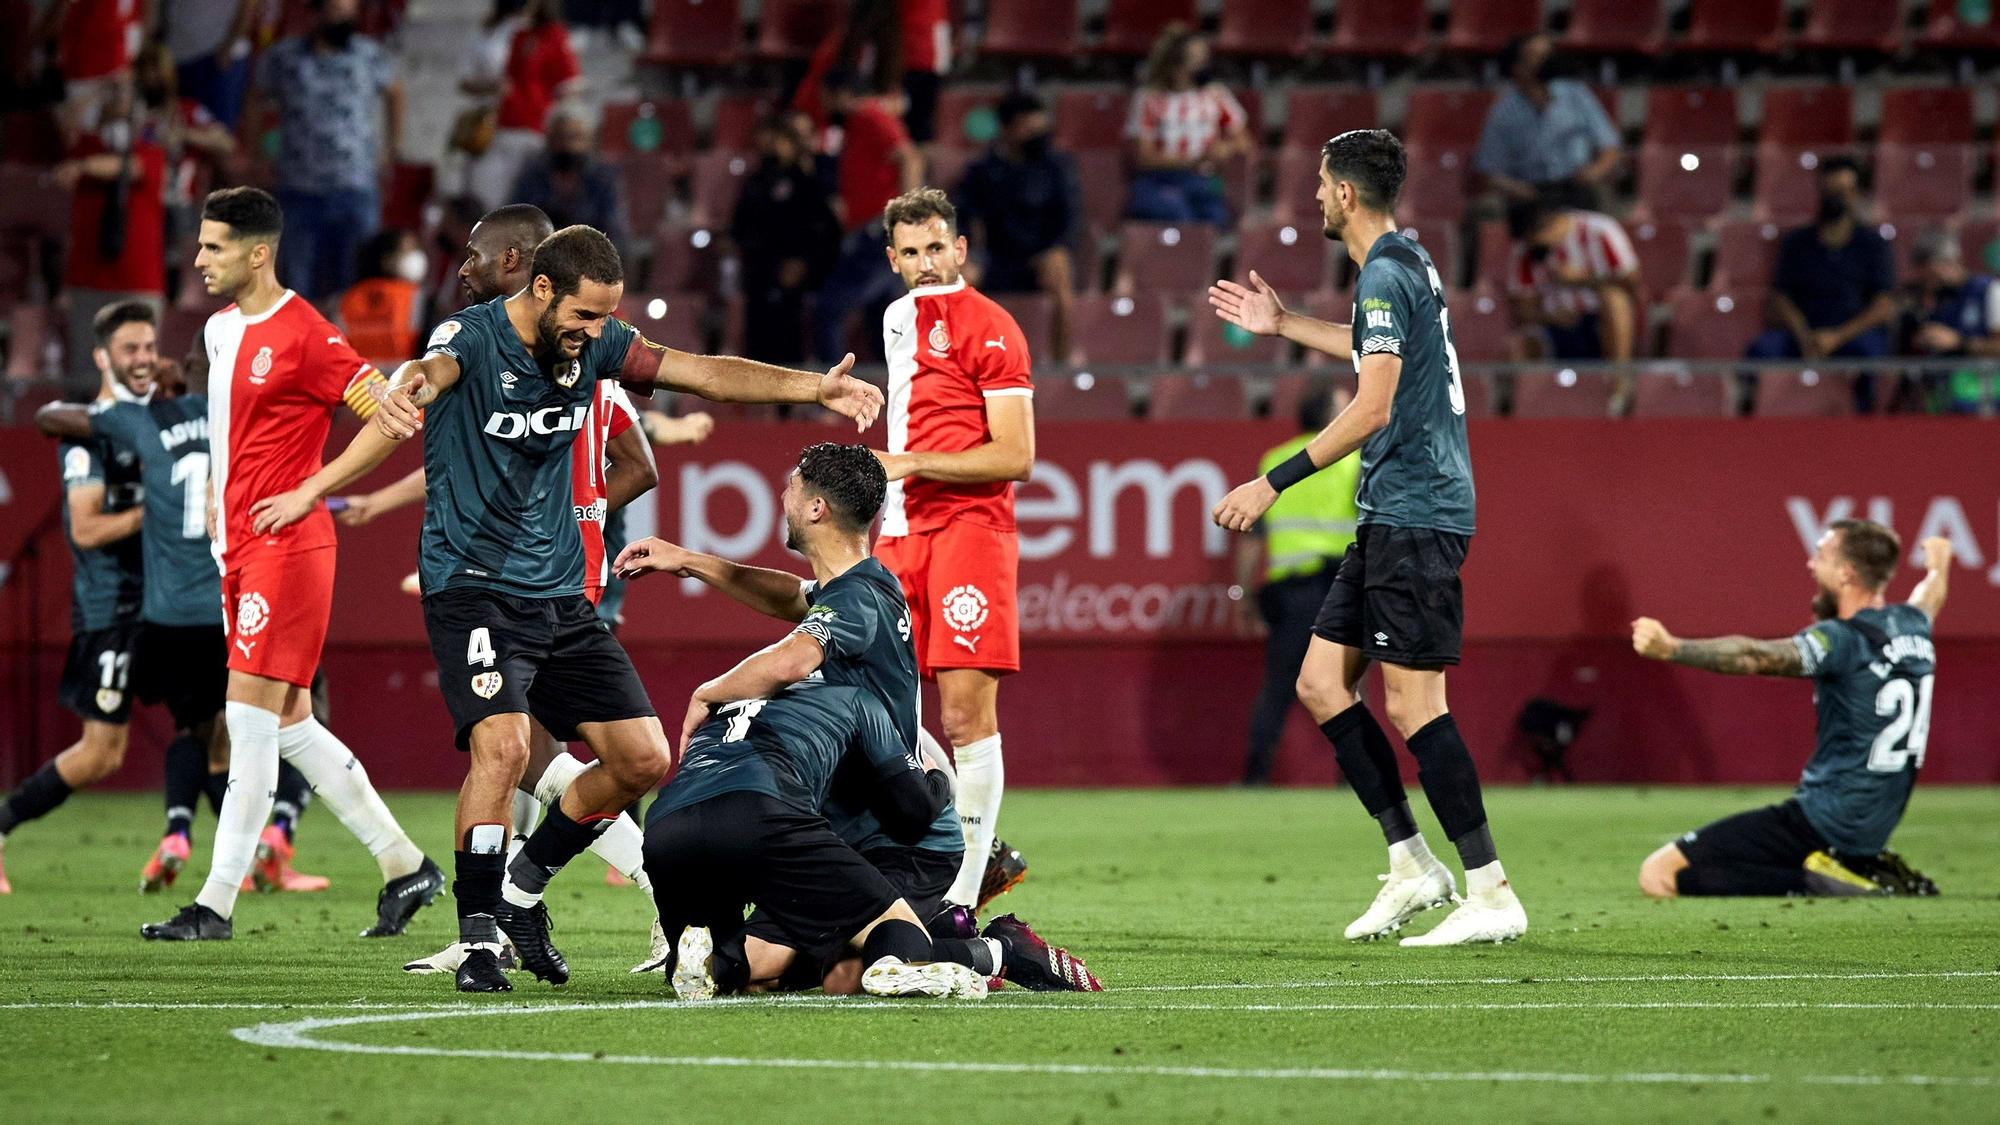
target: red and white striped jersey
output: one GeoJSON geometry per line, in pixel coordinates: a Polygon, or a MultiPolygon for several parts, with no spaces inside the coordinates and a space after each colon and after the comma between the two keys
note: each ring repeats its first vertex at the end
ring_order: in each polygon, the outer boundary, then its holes
{"type": "Polygon", "coordinates": [[[265,536],[251,535],[251,506],[258,501],[291,490],[320,469],[333,414],[344,399],[367,394],[359,381],[372,367],[309,302],[288,290],[269,311],[248,317],[233,303],[207,321],[203,338],[210,367],[208,396],[211,451],[210,479],[217,506],[217,535],[211,550],[226,574],[249,556],[269,551],[292,552],[333,545],[336,541],[331,518],[322,504],[299,523],[265,536]]]}
{"type": "Polygon", "coordinates": [[[1132,101],[1125,132],[1129,140],[1150,139],[1167,156],[1190,160],[1201,159],[1222,134],[1248,122],[1248,115],[1239,101],[1225,88],[1217,83],[1183,91],[1143,90],[1132,101]]]}
{"type": "Polygon", "coordinates": [[[1629,237],[1615,218],[1594,211],[1572,211],[1570,228],[1566,238],[1541,261],[1530,258],[1524,244],[1515,244],[1509,279],[1509,291],[1517,295],[1540,294],[1544,311],[1590,313],[1597,311],[1600,303],[1596,291],[1588,286],[1564,284],[1558,275],[1582,276],[1602,280],[1626,276],[1637,271],[1640,263],[1629,237]]]}
{"type": "Polygon", "coordinates": [[[572,444],[572,480],[573,500],[583,546],[585,566],[584,595],[593,604],[597,604],[610,577],[604,530],[608,508],[607,453],[610,442],[637,424],[638,414],[626,393],[615,380],[606,379],[598,381],[589,423],[572,444]]]}
{"type": "MultiPolygon", "coordinates": [[[[888,450],[896,454],[913,450],[958,452],[976,448],[992,439],[986,420],[986,398],[1032,395],[1031,358],[1017,322],[1004,308],[959,280],[956,284],[914,288],[889,306],[884,317],[884,345],[888,368],[888,450]]],[[[888,483],[881,535],[897,536],[934,529],[962,520],[1003,531],[1015,531],[1014,486],[1009,480],[960,485],[913,477],[888,483]]]]}

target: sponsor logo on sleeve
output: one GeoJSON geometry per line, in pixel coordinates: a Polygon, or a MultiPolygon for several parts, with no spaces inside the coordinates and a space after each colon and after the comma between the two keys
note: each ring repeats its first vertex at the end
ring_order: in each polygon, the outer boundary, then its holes
{"type": "Polygon", "coordinates": [[[434,350],[446,347],[461,330],[463,326],[459,320],[446,320],[434,330],[427,344],[427,350],[434,350]]]}

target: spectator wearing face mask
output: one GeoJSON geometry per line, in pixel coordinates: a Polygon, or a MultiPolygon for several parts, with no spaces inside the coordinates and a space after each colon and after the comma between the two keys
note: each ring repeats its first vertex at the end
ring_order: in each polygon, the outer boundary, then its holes
{"type": "Polygon", "coordinates": [[[526,162],[511,194],[510,202],[531,204],[544,210],[557,230],[576,223],[591,226],[606,234],[622,251],[626,248],[624,208],[618,176],[613,166],[593,158],[594,130],[578,112],[560,108],[549,117],[544,152],[526,162]]]}
{"type": "Polygon", "coordinates": [[[1489,111],[1471,162],[1488,187],[1514,203],[1543,198],[1585,209],[1598,209],[1605,184],[1617,174],[1622,156],[1618,131],[1594,94],[1580,81],[1555,77],[1554,45],[1549,35],[1538,33],[1515,40],[1501,53],[1500,66],[1511,82],[1489,111]]]}
{"type": "Polygon", "coordinates": [[[1068,355],[1069,320],[1074,297],[1071,249],[1080,237],[1082,210],[1076,171],[1070,155],[1053,150],[1051,119],[1043,102],[1033,94],[1018,91],[1003,98],[997,108],[1001,131],[987,154],[969,166],[958,192],[959,229],[986,252],[979,288],[990,293],[1047,292],[1053,299],[1055,319],[1052,355],[1068,355]]]}
{"type": "Polygon", "coordinates": [[[364,249],[358,272],[360,279],[339,298],[338,319],[354,349],[365,357],[400,360],[414,355],[423,312],[421,289],[430,265],[414,232],[393,229],[380,231],[364,249]]]}

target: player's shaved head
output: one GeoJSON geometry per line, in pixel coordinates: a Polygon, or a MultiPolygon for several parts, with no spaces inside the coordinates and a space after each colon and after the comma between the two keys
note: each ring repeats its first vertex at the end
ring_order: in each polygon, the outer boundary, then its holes
{"type": "Polygon", "coordinates": [[[468,237],[465,256],[459,272],[462,291],[471,302],[479,303],[517,292],[527,285],[532,276],[530,271],[536,248],[553,233],[552,222],[540,208],[526,204],[509,204],[487,213],[475,223],[468,237]]]}
{"type": "Polygon", "coordinates": [[[487,239],[488,244],[500,249],[516,249],[528,255],[555,231],[552,222],[540,208],[530,204],[509,204],[493,210],[482,216],[474,228],[473,239],[487,239]]]}

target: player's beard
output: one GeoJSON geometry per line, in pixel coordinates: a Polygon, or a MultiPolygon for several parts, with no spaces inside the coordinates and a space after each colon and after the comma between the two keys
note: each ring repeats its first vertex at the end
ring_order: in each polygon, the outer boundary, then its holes
{"type": "Polygon", "coordinates": [[[157,371],[157,364],[148,362],[123,368],[113,367],[113,378],[125,391],[142,398],[153,391],[156,386],[155,378],[157,371]]]}
{"type": "Polygon", "coordinates": [[[1330,241],[1343,241],[1345,224],[1345,216],[1337,211],[1330,217],[1323,216],[1323,236],[1330,241]]]}
{"type": "Polygon", "coordinates": [[[1816,620],[1829,620],[1835,617],[1838,611],[1837,599],[1833,591],[1821,587],[1816,592],[1810,604],[1816,620]]]}
{"type": "Polygon", "coordinates": [[[553,304],[542,312],[537,322],[534,356],[539,366],[545,371],[551,371],[558,365],[566,361],[566,357],[561,352],[560,333],[553,304]]]}
{"type": "Polygon", "coordinates": [[[787,514],[785,518],[786,531],[785,544],[786,548],[796,553],[803,553],[802,546],[802,533],[797,523],[787,514]]]}

